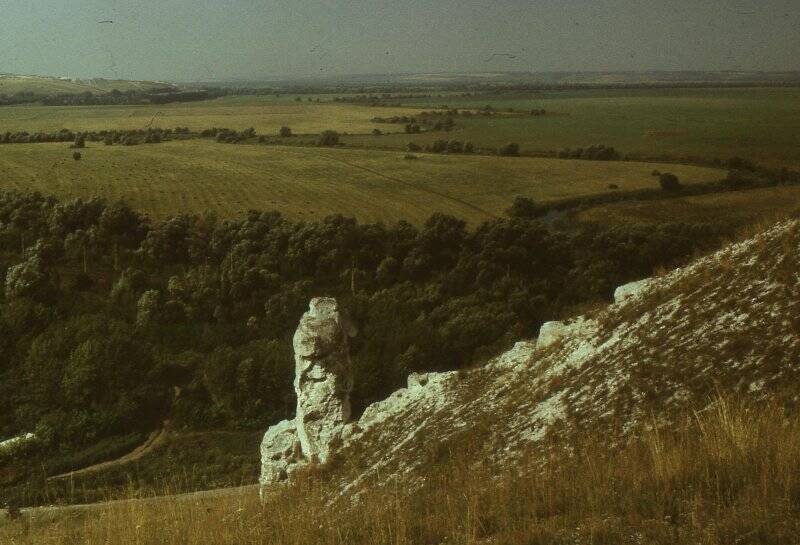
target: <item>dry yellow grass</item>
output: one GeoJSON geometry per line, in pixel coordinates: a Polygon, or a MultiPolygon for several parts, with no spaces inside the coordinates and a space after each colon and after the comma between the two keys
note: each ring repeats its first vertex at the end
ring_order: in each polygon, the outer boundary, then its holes
{"type": "Polygon", "coordinates": [[[767,220],[795,212],[800,209],[800,187],[788,186],[719,193],[681,198],[647,201],[635,201],[616,203],[594,207],[579,213],[578,220],[608,224],[655,224],[669,222],[685,222],[692,223],[724,219],[734,224],[744,224],[759,220],[767,220]]]}
{"type": "Polygon", "coordinates": [[[54,131],[64,128],[81,131],[144,129],[151,123],[162,128],[188,127],[194,131],[215,127],[242,130],[253,126],[260,134],[276,135],[281,126],[290,126],[295,134],[316,133],[329,129],[351,133],[368,133],[377,127],[384,131],[403,131],[403,125],[374,124],[370,121],[374,116],[411,115],[418,113],[418,109],[401,108],[377,109],[362,105],[296,102],[265,97],[228,97],[210,101],[148,105],[46,107],[35,105],[0,108],[0,131],[54,131]]]}
{"type": "MultiPolygon", "coordinates": [[[[361,220],[393,222],[402,218],[421,224],[434,212],[449,213],[475,223],[503,214],[516,196],[524,195],[541,202],[607,192],[609,183],[616,183],[622,191],[655,186],[657,182],[649,173],[660,166],[646,163],[570,161],[550,159],[431,155],[420,154],[418,160],[404,160],[404,153],[370,150],[334,149],[219,144],[205,139],[128,147],[90,144],[80,161],[74,161],[66,144],[15,144],[0,147],[0,189],[36,190],[61,197],[101,195],[110,199],[123,198],[156,219],[183,212],[215,211],[224,217],[236,217],[250,209],[277,210],[294,219],[318,219],[335,212],[355,216],[361,220]]],[[[722,171],[690,166],[670,165],[686,184],[716,180],[724,176],[722,171]]]]}
{"type": "Polygon", "coordinates": [[[800,419],[771,403],[746,404],[720,400],[709,409],[690,417],[680,431],[647,431],[619,449],[611,449],[602,437],[586,438],[567,449],[554,445],[550,453],[535,453],[520,467],[509,467],[507,473],[490,475],[470,457],[470,438],[447,452],[444,461],[428,466],[430,478],[421,490],[411,491],[398,484],[367,492],[354,509],[348,500],[331,506],[325,489],[325,471],[302,474],[293,486],[278,493],[263,507],[258,504],[254,491],[238,495],[119,503],[96,509],[25,515],[21,520],[0,522],[0,542],[16,545],[129,545],[182,544],[187,545],[310,544],[458,544],[493,543],[513,545],[561,543],[754,544],[796,543],[800,535],[800,419]]]}

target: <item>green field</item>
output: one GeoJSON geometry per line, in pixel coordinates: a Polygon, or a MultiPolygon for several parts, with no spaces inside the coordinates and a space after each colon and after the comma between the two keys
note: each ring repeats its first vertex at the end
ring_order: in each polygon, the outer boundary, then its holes
{"type": "Polygon", "coordinates": [[[90,144],[80,161],[74,161],[66,144],[13,144],[0,147],[0,189],[36,190],[63,197],[100,195],[112,199],[124,198],[156,219],[177,213],[213,210],[225,217],[237,217],[249,209],[277,210],[293,219],[318,219],[335,212],[352,215],[364,221],[395,221],[403,218],[419,224],[435,212],[445,212],[476,223],[502,214],[516,196],[524,195],[541,202],[608,192],[612,182],[622,191],[658,186],[651,173],[655,167],[674,171],[686,184],[716,180],[725,176],[723,171],[698,167],[627,162],[598,162],[549,159],[420,154],[416,160],[406,160],[403,153],[386,151],[219,144],[208,140],[188,140],[130,147],[90,144]]]}
{"type": "Polygon", "coordinates": [[[376,125],[370,121],[376,115],[400,115],[417,113],[416,109],[396,108],[378,109],[360,105],[324,103],[295,102],[284,97],[248,97],[228,97],[208,101],[151,105],[95,106],[76,106],[54,107],[31,105],[0,108],[0,131],[56,131],[62,128],[80,131],[118,130],[143,129],[150,125],[164,128],[187,127],[194,131],[215,127],[242,130],[252,126],[260,134],[275,135],[282,125],[290,126],[295,133],[318,133],[327,129],[353,133],[369,133],[377,126],[383,130],[404,130],[400,125],[376,125]]]}
{"type": "Polygon", "coordinates": [[[402,106],[373,107],[357,104],[332,103],[332,95],[304,95],[299,103],[294,95],[228,97],[209,101],[155,105],[66,107],[20,106],[0,108],[0,131],[53,131],[65,128],[74,130],[141,129],[151,125],[165,127],[186,126],[195,131],[216,126],[240,130],[253,126],[260,134],[274,135],[281,126],[290,126],[296,134],[316,134],[327,128],[350,134],[343,139],[347,145],[367,148],[404,149],[411,140],[423,145],[438,139],[456,139],[490,149],[512,142],[520,143],[523,153],[543,152],[601,144],[609,145],[638,158],[683,161],[725,159],[735,156],[746,157],[769,166],[800,168],[800,89],[786,88],[743,89],[648,89],[559,91],[468,95],[436,94],[429,98],[402,99],[402,106]],[[521,115],[510,116],[458,118],[453,132],[438,131],[414,135],[403,134],[403,125],[371,123],[373,116],[413,115],[445,104],[452,108],[479,108],[489,104],[497,110],[512,108],[522,111],[544,107],[550,114],[538,117],[521,115]],[[387,134],[375,136],[370,133],[377,127],[387,134]]]}
{"type": "MultiPolygon", "coordinates": [[[[31,188],[61,196],[98,194],[111,198],[124,198],[156,218],[187,211],[215,210],[224,217],[234,217],[251,208],[276,209],[293,218],[319,218],[338,211],[367,221],[407,219],[419,223],[438,210],[476,222],[501,214],[515,196],[524,195],[542,201],[606,192],[612,183],[622,191],[656,186],[651,170],[673,171],[686,183],[723,178],[722,171],[657,164],[657,157],[679,162],[741,156],[767,165],[800,168],[800,89],[766,88],[761,89],[665,89],[589,90],[463,95],[445,94],[419,99],[401,99],[402,105],[381,107],[331,102],[333,95],[294,96],[239,96],[207,101],[147,106],[46,107],[33,105],[0,108],[0,131],[96,130],[186,126],[195,131],[217,126],[240,130],[253,126],[259,134],[273,135],[285,124],[297,134],[313,135],[327,129],[339,130],[348,149],[330,150],[310,147],[226,146],[198,140],[128,148],[91,145],[80,162],[73,162],[65,145],[16,145],[0,147],[0,187],[31,188]],[[603,143],[655,163],[566,161],[543,159],[421,154],[416,161],[404,160],[401,152],[411,140],[423,145],[438,139],[461,140],[487,150],[513,141],[520,144],[523,154],[603,143]],[[455,130],[406,135],[401,124],[373,124],[375,116],[411,115],[445,104],[452,108],[479,108],[489,104],[499,111],[513,107],[518,113],[486,117],[457,117],[455,130]],[[519,114],[521,110],[545,108],[549,115],[536,117],[519,114]],[[375,127],[388,134],[372,136],[375,127]]],[[[617,205],[620,217],[636,216],[636,206],[653,203],[617,205]]],[[[315,136],[286,140],[287,143],[309,143],[315,136]]]]}
{"type": "Polygon", "coordinates": [[[675,222],[700,223],[711,220],[718,221],[723,220],[735,225],[742,225],[759,221],[776,219],[800,211],[800,187],[794,186],[774,187],[650,201],[632,201],[609,204],[595,207],[580,212],[577,217],[580,221],[607,224],[653,224],[675,222]]]}
{"type": "Polygon", "coordinates": [[[450,133],[434,133],[419,135],[354,136],[345,140],[353,145],[403,148],[412,140],[422,144],[441,138],[473,142],[476,146],[495,147],[511,142],[518,142],[524,151],[546,151],[602,144],[616,147],[621,152],[646,157],[668,156],[679,160],[683,158],[723,159],[740,156],[770,165],[800,168],[800,89],[763,88],[758,89],[659,89],[560,91],[533,93],[503,94],[403,100],[403,106],[433,107],[445,104],[452,108],[472,108],[490,105],[499,110],[507,108],[522,110],[543,108],[552,114],[540,117],[488,118],[457,118],[457,128],[450,133]]]}

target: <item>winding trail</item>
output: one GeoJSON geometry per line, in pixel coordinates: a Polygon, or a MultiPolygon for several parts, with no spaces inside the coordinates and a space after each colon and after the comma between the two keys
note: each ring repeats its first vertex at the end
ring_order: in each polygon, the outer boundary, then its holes
{"type": "Polygon", "coordinates": [[[104,470],[113,467],[121,465],[141,459],[142,457],[151,452],[165,441],[170,427],[170,420],[165,420],[162,428],[151,433],[145,441],[129,453],[119,458],[96,464],[90,466],[54,476],[48,477],[47,481],[51,481],[68,478],[104,470]]]}

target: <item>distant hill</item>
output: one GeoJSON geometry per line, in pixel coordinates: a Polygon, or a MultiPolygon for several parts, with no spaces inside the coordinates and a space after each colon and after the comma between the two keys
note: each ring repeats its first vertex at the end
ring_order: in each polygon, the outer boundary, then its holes
{"type": "Polygon", "coordinates": [[[23,93],[38,95],[75,94],[89,92],[96,94],[102,94],[110,92],[115,89],[122,92],[134,90],[139,91],[148,91],[164,89],[174,90],[178,89],[174,84],[162,82],[119,80],[112,80],[100,78],[88,79],[64,78],[30,75],[0,74],[0,95],[12,95],[23,93]]]}
{"type": "Polygon", "coordinates": [[[727,86],[736,85],[779,84],[800,85],[800,71],[782,72],[734,71],[587,71],[513,72],[491,70],[492,59],[488,58],[486,71],[462,72],[431,72],[392,74],[362,74],[297,78],[259,78],[210,82],[193,82],[204,87],[229,87],[246,88],[307,86],[311,87],[394,86],[462,86],[466,85],[509,86],[527,85],[558,86],[580,85],[587,86],[656,85],[675,86],[688,85],[714,85],[727,86]]]}

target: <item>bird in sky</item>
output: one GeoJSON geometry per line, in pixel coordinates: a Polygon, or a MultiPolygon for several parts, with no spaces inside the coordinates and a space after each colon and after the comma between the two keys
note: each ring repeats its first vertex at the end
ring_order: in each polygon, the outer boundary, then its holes
{"type": "Polygon", "coordinates": [[[98,24],[113,24],[113,21],[111,20],[101,20],[103,21],[98,21],[98,24]]]}

